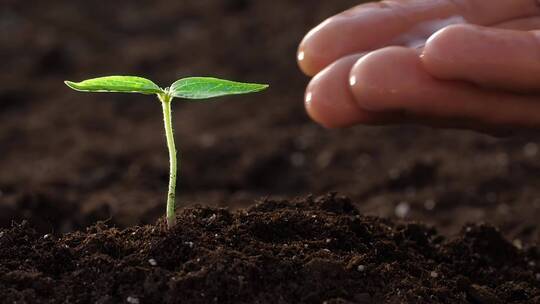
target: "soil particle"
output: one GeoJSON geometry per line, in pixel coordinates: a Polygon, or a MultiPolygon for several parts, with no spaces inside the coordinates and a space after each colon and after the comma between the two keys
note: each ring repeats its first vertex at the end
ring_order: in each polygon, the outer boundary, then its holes
{"type": "Polygon", "coordinates": [[[0,297],[9,303],[111,303],[381,303],[533,303],[540,297],[540,283],[536,277],[540,261],[538,248],[523,244],[523,249],[518,249],[494,228],[486,225],[468,225],[455,237],[447,240],[432,228],[412,222],[399,222],[362,215],[348,198],[331,194],[321,197],[308,197],[291,201],[279,200],[264,200],[246,210],[232,212],[227,210],[200,206],[184,209],[178,215],[178,226],[167,232],[163,220],[154,225],[135,227],[122,230],[100,224],[91,227],[84,231],[42,237],[25,222],[0,231],[0,297]]]}

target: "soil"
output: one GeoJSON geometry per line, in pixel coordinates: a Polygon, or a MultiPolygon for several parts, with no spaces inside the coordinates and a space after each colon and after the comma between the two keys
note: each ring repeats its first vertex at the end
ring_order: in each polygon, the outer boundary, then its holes
{"type": "Polygon", "coordinates": [[[163,223],[121,230],[101,224],[88,228],[85,232],[40,235],[26,223],[0,231],[0,298],[15,303],[324,303],[540,303],[540,249],[517,247],[504,239],[496,228],[485,225],[468,225],[455,239],[447,240],[432,229],[416,223],[397,223],[379,218],[363,216],[348,199],[330,195],[323,197],[289,201],[266,200],[246,210],[234,212],[206,207],[186,208],[179,214],[179,226],[167,232],[163,223]]]}
{"type": "Polygon", "coordinates": [[[303,91],[308,80],[296,69],[295,49],[305,33],[323,19],[360,2],[351,0],[330,1],[166,0],[114,1],[114,5],[78,0],[24,1],[6,0],[0,9],[0,141],[0,183],[1,273],[0,294],[46,301],[48,292],[59,297],[81,295],[66,302],[126,301],[130,293],[150,303],[162,290],[170,301],[186,300],[191,289],[218,296],[218,302],[291,301],[377,302],[478,303],[514,302],[535,304],[540,281],[534,281],[535,245],[540,239],[540,144],[537,136],[517,136],[501,139],[466,131],[440,130],[410,126],[358,127],[345,130],[326,130],[311,122],[303,109],[303,91]],[[65,87],[62,81],[112,74],[137,74],[165,85],[183,76],[204,75],[272,84],[272,90],[256,95],[225,98],[216,103],[175,103],[174,118],[182,162],[178,197],[183,206],[229,207],[231,212],[203,207],[181,211],[181,229],[166,234],[157,222],[164,212],[168,165],[159,104],[147,96],[74,93],[65,87]],[[333,190],[351,198],[360,215],[360,224],[374,229],[358,233],[351,217],[356,209],[334,214],[316,203],[274,203],[310,194],[322,195],[333,190]],[[310,212],[338,225],[320,229],[305,220],[310,212]],[[429,240],[395,238],[409,229],[430,235],[429,240]],[[233,244],[222,239],[206,240],[210,228],[228,233],[233,244]],[[327,248],[316,242],[333,233],[341,241],[327,248]],[[247,213],[233,210],[248,207],[263,196],[269,200],[247,213]],[[222,221],[209,228],[201,223],[214,212],[222,221]],[[284,214],[295,214],[295,226],[281,225],[284,214]],[[175,240],[202,242],[191,250],[175,240]],[[358,263],[365,263],[365,273],[353,272],[358,263]],[[258,227],[270,235],[248,229],[260,221],[258,227]],[[158,267],[148,267],[148,258],[158,260],[158,267]],[[431,270],[442,276],[430,279],[431,270]],[[216,290],[227,285],[235,290],[216,290]],[[231,274],[245,277],[241,282],[231,274]],[[101,289],[110,291],[110,300],[101,289]],[[103,220],[108,226],[94,225],[103,220]]]}

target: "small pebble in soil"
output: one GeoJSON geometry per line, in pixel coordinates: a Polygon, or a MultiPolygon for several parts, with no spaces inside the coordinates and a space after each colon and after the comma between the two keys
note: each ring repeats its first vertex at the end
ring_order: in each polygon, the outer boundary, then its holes
{"type": "Polygon", "coordinates": [[[190,241],[186,242],[183,243],[191,248],[195,247],[194,246],[194,243],[190,241]]]}
{"type": "Polygon", "coordinates": [[[46,234],[43,236],[43,240],[44,238],[46,240],[51,238],[53,236],[50,234],[46,234]]]}
{"type": "Polygon", "coordinates": [[[316,164],[317,162],[318,167],[323,169],[328,167],[332,162],[334,157],[334,153],[330,151],[324,151],[318,155],[316,159],[316,164]]]}
{"type": "Polygon", "coordinates": [[[296,147],[300,150],[305,150],[311,146],[312,146],[313,142],[312,136],[308,133],[300,135],[299,136],[295,138],[294,143],[296,147]]]}
{"type": "Polygon", "coordinates": [[[431,277],[434,278],[438,278],[439,274],[436,272],[435,271],[431,271],[430,274],[431,277]]]}
{"type": "Polygon", "coordinates": [[[504,203],[497,205],[497,212],[502,215],[508,215],[506,214],[510,213],[510,206],[504,203]]]}
{"type": "Polygon", "coordinates": [[[367,268],[363,265],[359,265],[358,264],[357,269],[359,272],[364,272],[366,269],[367,268]]]}
{"type": "Polygon", "coordinates": [[[497,193],[493,192],[490,192],[486,194],[485,199],[490,203],[496,203],[498,198],[497,193]]]}
{"type": "Polygon", "coordinates": [[[400,170],[395,168],[394,168],[390,170],[389,169],[388,175],[391,180],[395,180],[399,178],[401,174],[400,175],[400,170]]]}
{"type": "Polygon", "coordinates": [[[406,202],[400,202],[395,208],[395,215],[399,218],[401,219],[406,218],[410,211],[410,205],[406,202]]]}
{"type": "Polygon", "coordinates": [[[429,211],[430,211],[434,210],[437,204],[435,200],[431,199],[429,199],[424,202],[424,208],[429,211]]]}
{"type": "Polygon", "coordinates": [[[514,239],[513,242],[512,242],[515,247],[520,250],[523,249],[523,244],[521,240],[519,239],[514,239]]]}
{"type": "Polygon", "coordinates": [[[531,158],[536,156],[538,154],[539,150],[539,146],[535,143],[528,143],[524,146],[523,151],[524,155],[531,158]]]}
{"type": "Polygon", "coordinates": [[[356,165],[360,167],[365,167],[369,165],[373,162],[373,158],[368,154],[361,154],[356,160],[356,165]]]}
{"type": "Polygon", "coordinates": [[[0,232],[0,238],[2,238],[4,236],[4,232],[0,232]]]}
{"type": "Polygon", "coordinates": [[[291,164],[295,167],[301,167],[305,164],[306,158],[304,154],[302,153],[296,152],[291,155],[290,160],[291,164]]]}
{"type": "Polygon", "coordinates": [[[501,167],[504,167],[508,165],[509,163],[509,157],[506,153],[502,152],[496,155],[496,160],[497,164],[501,167]]]}
{"type": "Polygon", "coordinates": [[[536,265],[537,264],[533,261],[531,261],[527,264],[531,267],[535,267],[536,265]]]}
{"type": "Polygon", "coordinates": [[[216,137],[212,134],[203,134],[200,138],[200,142],[201,146],[206,147],[204,148],[209,148],[215,145],[217,140],[216,141],[216,137]]]}
{"type": "Polygon", "coordinates": [[[217,216],[216,214],[212,214],[207,220],[208,223],[211,223],[215,221],[217,217],[217,216]]]}
{"type": "Polygon", "coordinates": [[[152,258],[148,260],[148,263],[152,266],[157,266],[157,261],[154,259],[152,258]]]}
{"type": "Polygon", "coordinates": [[[417,194],[417,189],[414,187],[408,187],[405,191],[405,196],[409,198],[414,198],[417,194]]]}
{"type": "Polygon", "coordinates": [[[130,296],[128,296],[126,300],[128,303],[133,304],[140,304],[140,300],[136,297],[130,296]]]}
{"type": "Polygon", "coordinates": [[[244,283],[245,277],[240,275],[241,276],[236,277],[238,278],[238,281],[240,285],[244,285],[245,281],[244,283]]]}
{"type": "Polygon", "coordinates": [[[329,242],[330,244],[332,240],[329,238],[327,238],[326,241],[327,245],[329,242]]]}

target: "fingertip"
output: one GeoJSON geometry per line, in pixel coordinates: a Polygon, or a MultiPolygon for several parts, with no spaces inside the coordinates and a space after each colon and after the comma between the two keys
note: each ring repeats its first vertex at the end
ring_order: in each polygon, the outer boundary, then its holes
{"type": "Polygon", "coordinates": [[[329,18],[308,32],[301,42],[297,51],[297,62],[302,72],[309,76],[314,76],[331,63],[327,57],[328,48],[330,47],[328,44],[329,39],[327,33],[333,22],[333,18],[329,18]]]}
{"type": "Polygon", "coordinates": [[[336,128],[345,127],[353,124],[357,120],[358,110],[354,105],[345,83],[345,91],[340,91],[338,87],[339,85],[338,80],[332,79],[333,70],[329,68],[324,70],[318,74],[312,79],[307,87],[305,95],[305,107],[308,114],[315,122],[327,128],[336,128]]]}
{"type": "Polygon", "coordinates": [[[389,94],[385,78],[392,72],[385,63],[384,57],[388,49],[374,51],[359,59],[353,66],[349,74],[348,83],[358,106],[363,109],[368,111],[381,112],[386,110],[386,101],[384,96],[389,94]]]}
{"type": "Polygon", "coordinates": [[[351,91],[358,106],[365,111],[378,112],[383,112],[407,110],[415,106],[415,102],[414,97],[423,89],[422,86],[428,81],[426,73],[419,68],[420,62],[418,55],[418,51],[403,47],[387,47],[370,53],[357,61],[351,69],[349,77],[349,83],[351,91]]]}
{"type": "Polygon", "coordinates": [[[422,56],[422,63],[427,72],[437,79],[467,81],[486,88],[501,89],[519,93],[539,91],[538,77],[540,70],[540,65],[538,59],[538,47],[540,41],[536,35],[532,32],[490,28],[474,25],[460,25],[446,28],[440,31],[428,40],[422,56]]]}
{"type": "Polygon", "coordinates": [[[304,49],[304,47],[301,43],[301,45],[297,52],[297,63],[301,71],[306,75],[312,77],[316,75],[319,70],[313,63],[312,58],[308,55],[304,49]]]}
{"type": "Polygon", "coordinates": [[[466,49],[474,38],[472,36],[476,30],[476,26],[464,24],[459,24],[446,27],[438,31],[428,39],[420,57],[427,71],[433,74],[434,76],[443,78],[452,76],[451,69],[446,68],[453,63],[460,62],[459,55],[467,53],[466,49]]]}
{"type": "Polygon", "coordinates": [[[349,87],[349,73],[352,66],[362,55],[354,55],[348,57],[342,58],[319,73],[312,79],[307,88],[305,96],[305,105],[307,112],[312,119],[318,123],[328,128],[339,128],[351,126],[357,124],[371,124],[379,122],[381,118],[378,114],[365,111],[359,108],[355,101],[349,87]]]}

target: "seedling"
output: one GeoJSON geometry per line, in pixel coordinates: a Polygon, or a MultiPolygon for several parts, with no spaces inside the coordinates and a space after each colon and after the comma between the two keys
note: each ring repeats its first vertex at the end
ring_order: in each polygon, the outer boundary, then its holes
{"type": "Polygon", "coordinates": [[[85,92],[104,92],[137,93],[148,95],[156,94],[162,106],[165,132],[167,145],[169,153],[170,167],[169,183],[167,201],[166,216],[167,224],[169,228],[173,227],[176,223],[175,211],[176,205],[175,201],[176,191],[177,167],[177,152],[173,132],[173,126],[171,114],[171,103],[174,98],[180,98],[186,100],[200,100],[229,95],[247,94],[257,92],[266,89],[268,85],[250,83],[242,83],[208,77],[192,77],[181,79],[175,82],[169,87],[162,89],[150,80],[144,78],[132,76],[109,76],[91,79],[76,83],[69,81],[65,81],[66,85],[75,90],[85,92]]]}

